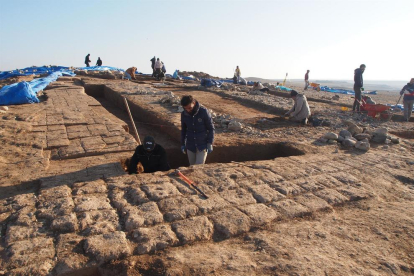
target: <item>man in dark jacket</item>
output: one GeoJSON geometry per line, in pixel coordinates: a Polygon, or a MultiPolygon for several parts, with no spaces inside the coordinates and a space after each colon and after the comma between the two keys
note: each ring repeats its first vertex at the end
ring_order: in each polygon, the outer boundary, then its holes
{"type": "Polygon", "coordinates": [[[181,151],[185,154],[187,153],[190,165],[199,164],[204,164],[206,159],[207,155],[213,151],[214,133],[214,125],[209,111],[198,103],[192,96],[183,96],[181,100],[181,104],[184,110],[181,114],[181,151]]]}
{"type": "Polygon", "coordinates": [[[154,77],[154,72],[155,68],[154,70],[156,59],[155,55],[150,61],[151,61],[152,73],[152,77],[154,77]]]}
{"type": "Polygon", "coordinates": [[[363,74],[366,67],[365,64],[361,64],[360,67],[360,68],[355,69],[354,74],[354,86],[355,98],[353,106],[353,111],[357,110],[355,111],[359,112],[360,110],[360,103],[362,99],[361,94],[362,93],[361,90],[363,91],[363,79],[362,74],[363,74]]]}
{"type": "Polygon", "coordinates": [[[98,59],[96,63],[96,66],[102,66],[102,61],[99,56],[98,59]]]}
{"type": "Polygon", "coordinates": [[[85,63],[86,67],[90,67],[89,62],[91,62],[90,58],[89,60],[90,54],[88,54],[85,58],[85,63]]]}
{"type": "Polygon", "coordinates": [[[137,147],[134,154],[131,159],[129,164],[128,171],[130,174],[137,173],[137,166],[140,161],[144,169],[144,173],[150,173],[158,171],[167,171],[171,168],[168,163],[165,149],[161,146],[155,143],[154,138],[150,136],[146,136],[144,140],[143,145],[137,147]]]}
{"type": "Polygon", "coordinates": [[[404,120],[408,122],[411,116],[414,103],[414,78],[411,78],[410,82],[405,85],[401,91],[400,94],[401,95],[405,94],[404,95],[403,101],[404,105],[404,120]]]}

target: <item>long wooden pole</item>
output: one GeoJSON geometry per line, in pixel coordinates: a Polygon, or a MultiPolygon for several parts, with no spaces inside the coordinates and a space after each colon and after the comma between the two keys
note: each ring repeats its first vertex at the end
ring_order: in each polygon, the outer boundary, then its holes
{"type": "Polygon", "coordinates": [[[142,144],[136,127],[131,113],[130,110],[128,103],[126,98],[124,96],[124,102],[128,113],[133,126],[136,137],[136,139],[140,146],[142,144]]]}

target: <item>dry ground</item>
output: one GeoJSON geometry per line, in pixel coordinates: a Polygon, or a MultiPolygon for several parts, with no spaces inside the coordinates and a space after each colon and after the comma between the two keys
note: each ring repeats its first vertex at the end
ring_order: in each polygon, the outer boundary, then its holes
{"type": "MultiPolygon", "coordinates": [[[[320,117],[330,119],[330,126],[318,127],[302,126],[286,121],[282,115],[291,105],[288,99],[271,95],[253,96],[243,92],[218,89],[201,89],[194,83],[172,81],[163,86],[145,77],[133,82],[84,77],[80,78],[62,78],[44,91],[45,96],[40,104],[13,106],[0,118],[0,203],[1,247],[0,274],[17,275],[408,275],[414,274],[414,158],[413,123],[382,122],[340,111],[336,101],[329,102],[316,92],[306,92],[313,110],[320,117]],[[183,171],[210,197],[206,201],[177,177],[165,173],[145,174],[130,176],[123,172],[119,160],[131,156],[136,145],[131,134],[131,125],[122,105],[122,96],[128,97],[141,137],[150,134],[166,147],[172,167],[187,166],[186,157],[179,152],[179,114],[176,106],[160,103],[167,90],[178,96],[190,93],[215,113],[229,114],[245,125],[242,131],[230,131],[218,123],[214,153],[207,158],[208,164],[183,171]],[[349,119],[367,128],[387,127],[402,138],[400,144],[392,145],[373,144],[368,152],[344,149],[337,145],[318,144],[315,140],[328,131],[339,132],[344,126],[341,119],[349,119]]],[[[352,101],[348,96],[341,96],[340,104],[352,101]]]]}

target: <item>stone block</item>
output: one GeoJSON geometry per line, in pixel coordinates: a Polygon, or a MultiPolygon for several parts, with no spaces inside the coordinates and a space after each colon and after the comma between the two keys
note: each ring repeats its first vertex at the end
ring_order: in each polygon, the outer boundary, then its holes
{"type": "Polygon", "coordinates": [[[324,186],[328,188],[334,188],[343,185],[340,181],[333,177],[329,175],[322,174],[320,175],[312,176],[310,177],[311,181],[313,181],[324,186]]]}
{"type": "Polygon", "coordinates": [[[305,190],[299,186],[294,183],[295,180],[291,180],[293,181],[285,181],[271,184],[270,186],[277,191],[286,196],[293,196],[298,195],[305,192],[305,190]]]}
{"type": "Polygon", "coordinates": [[[312,194],[304,194],[294,198],[296,202],[305,206],[312,212],[331,210],[332,210],[332,207],[324,200],[312,194]]]}
{"type": "Polygon", "coordinates": [[[109,199],[104,195],[100,196],[96,195],[84,195],[82,196],[78,196],[74,198],[74,201],[76,205],[75,209],[75,212],[83,212],[95,210],[108,210],[112,209],[111,204],[110,206],[109,199]]]}
{"type": "Polygon", "coordinates": [[[135,250],[137,254],[146,254],[150,253],[167,248],[167,247],[172,246],[178,243],[178,239],[174,233],[171,229],[169,225],[160,225],[150,228],[140,228],[134,231],[132,234],[133,239],[138,243],[138,245],[135,250]]]}
{"type": "Polygon", "coordinates": [[[170,198],[165,198],[158,202],[159,208],[164,215],[164,219],[169,222],[184,219],[196,215],[198,211],[198,207],[189,200],[189,199],[181,197],[174,197],[170,198]]]}
{"type": "Polygon", "coordinates": [[[25,240],[36,237],[39,235],[38,231],[40,226],[42,226],[38,223],[34,224],[30,225],[32,226],[9,225],[7,227],[5,238],[6,244],[10,244],[17,241],[24,240],[25,240]]]}
{"type": "Polygon", "coordinates": [[[34,194],[32,193],[29,193],[25,194],[20,194],[13,197],[10,203],[10,204],[14,210],[18,210],[26,206],[35,206],[37,200],[34,194]]]}
{"type": "Polygon", "coordinates": [[[177,196],[181,195],[181,194],[174,185],[173,185],[169,182],[165,182],[161,184],[155,184],[143,185],[141,188],[147,195],[150,200],[158,201],[164,198],[168,197],[177,196]]]}
{"type": "Polygon", "coordinates": [[[9,246],[6,251],[7,256],[9,256],[7,264],[9,268],[19,268],[34,264],[38,265],[46,261],[52,262],[55,255],[55,248],[53,242],[53,238],[39,237],[35,237],[37,238],[28,239],[20,241],[16,241],[9,246]]]}
{"type": "Polygon", "coordinates": [[[226,238],[229,238],[249,231],[251,226],[251,222],[248,216],[243,213],[235,208],[228,208],[213,214],[210,218],[214,221],[214,226],[217,231],[226,238]]]}
{"type": "Polygon", "coordinates": [[[263,225],[271,222],[275,220],[280,220],[282,216],[281,215],[280,213],[273,209],[266,206],[266,205],[259,203],[261,204],[252,204],[239,207],[240,210],[249,216],[250,217],[252,226],[255,227],[263,225]]]}
{"type": "Polygon", "coordinates": [[[206,214],[211,212],[220,210],[229,206],[229,203],[223,199],[223,198],[216,194],[211,194],[208,199],[205,199],[205,198],[198,195],[194,195],[190,197],[190,199],[199,209],[199,210],[202,214],[206,214]]]}
{"type": "Polygon", "coordinates": [[[72,193],[72,190],[66,185],[60,185],[58,186],[46,188],[41,189],[39,195],[39,201],[43,202],[44,201],[51,201],[58,198],[67,197],[71,197],[72,193]]]}
{"type": "Polygon", "coordinates": [[[28,226],[30,226],[34,224],[37,220],[35,215],[36,209],[34,206],[26,206],[20,209],[12,215],[10,217],[10,221],[12,221],[13,225],[28,226]]]}
{"type": "Polygon", "coordinates": [[[349,198],[348,198],[337,191],[332,189],[326,188],[328,189],[325,189],[314,192],[315,195],[321,198],[329,203],[329,204],[334,205],[339,205],[349,201],[349,198]]]}
{"type": "Polygon", "coordinates": [[[117,188],[113,188],[109,193],[109,197],[111,198],[112,203],[117,210],[123,212],[125,207],[129,205],[129,204],[125,197],[125,191],[122,189],[117,188]]]}
{"type": "Polygon", "coordinates": [[[88,265],[89,258],[83,254],[82,242],[84,237],[78,235],[73,233],[68,234],[60,234],[57,239],[56,248],[56,255],[58,259],[55,269],[56,275],[63,275],[67,273],[73,272],[77,270],[85,269],[88,265]]]}
{"type": "Polygon", "coordinates": [[[362,188],[358,188],[348,185],[346,186],[335,189],[339,192],[348,198],[349,198],[350,201],[356,201],[371,198],[369,197],[373,197],[373,194],[362,188]]]}
{"type": "Polygon", "coordinates": [[[219,193],[222,198],[223,198],[232,204],[237,205],[244,205],[256,203],[256,201],[252,194],[248,192],[245,189],[241,188],[237,188],[239,189],[230,190],[226,190],[222,192],[219,193]]]}
{"type": "Polygon", "coordinates": [[[142,204],[148,202],[149,202],[149,200],[145,192],[142,191],[139,186],[133,186],[128,189],[128,195],[132,202],[133,203],[139,205],[137,204],[142,204]]]}
{"type": "Polygon", "coordinates": [[[262,185],[253,186],[250,188],[253,194],[253,197],[260,203],[265,203],[273,201],[277,201],[282,199],[286,197],[285,196],[279,192],[274,189],[270,187],[266,184],[262,184],[262,185]]]}
{"type": "Polygon", "coordinates": [[[64,197],[49,201],[44,201],[39,203],[38,212],[38,217],[40,218],[53,219],[59,216],[69,215],[69,214],[73,212],[74,204],[74,203],[71,197],[64,197]]]}
{"type": "Polygon", "coordinates": [[[51,149],[55,148],[64,147],[69,145],[69,140],[66,138],[60,138],[58,139],[47,139],[47,149],[51,149]]]}
{"type": "Polygon", "coordinates": [[[292,195],[296,195],[301,194],[306,191],[307,192],[311,192],[316,191],[322,189],[324,189],[326,186],[316,181],[310,177],[308,178],[301,179],[297,180],[294,180],[293,183],[294,184],[298,186],[302,189],[302,191],[296,194],[292,194],[292,195]]]}
{"type": "Polygon", "coordinates": [[[163,215],[160,213],[156,203],[154,202],[149,202],[138,206],[129,206],[125,208],[125,228],[127,231],[131,231],[140,227],[145,226],[149,226],[157,224],[163,222],[163,215]]]}
{"type": "Polygon", "coordinates": [[[310,210],[306,207],[290,199],[286,199],[276,202],[272,202],[270,206],[274,208],[278,211],[283,215],[289,218],[301,217],[306,216],[311,214],[310,210]]]}
{"type": "Polygon", "coordinates": [[[98,179],[98,180],[87,182],[74,183],[73,187],[73,191],[74,195],[90,194],[101,193],[106,193],[107,191],[106,183],[101,179],[98,179]]]}
{"type": "Polygon", "coordinates": [[[131,249],[127,240],[124,232],[117,231],[112,233],[104,234],[88,237],[85,241],[84,248],[85,252],[95,258],[100,263],[106,262],[112,260],[123,258],[131,255],[131,249]]]}
{"type": "Polygon", "coordinates": [[[116,210],[96,210],[82,213],[78,215],[79,220],[80,230],[85,235],[94,235],[108,233],[117,231],[121,229],[118,216],[116,210]]]}
{"type": "Polygon", "coordinates": [[[345,184],[354,184],[360,182],[359,179],[358,179],[349,173],[345,172],[339,172],[331,174],[330,175],[335,178],[341,182],[345,184]]]}
{"type": "Polygon", "coordinates": [[[63,233],[70,232],[74,232],[78,230],[78,221],[76,216],[75,213],[72,213],[68,215],[59,216],[52,221],[51,225],[51,229],[58,232],[63,233]]]}
{"type": "Polygon", "coordinates": [[[209,221],[207,217],[203,216],[193,217],[188,219],[173,223],[172,228],[176,234],[182,244],[186,244],[196,242],[194,241],[210,240],[212,236],[214,229],[213,224],[209,221]]]}

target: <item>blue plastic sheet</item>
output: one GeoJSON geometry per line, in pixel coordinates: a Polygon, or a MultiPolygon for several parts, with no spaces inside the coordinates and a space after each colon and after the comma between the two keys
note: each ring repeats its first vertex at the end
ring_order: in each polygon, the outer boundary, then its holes
{"type": "Polygon", "coordinates": [[[0,80],[6,79],[11,77],[18,76],[36,75],[43,74],[49,74],[53,72],[62,71],[70,71],[68,67],[56,66],[43,66],[41,67],[29,67],[21,69],[18,69],[10,71],[6,71],[0,72],[0,80]]]}
{"type": "MultiPolygon", "coordinates": [[[[320,87],[321,91],[323,91],[328,92],[341,94],[354,95],[355,93],[354,91],[350,90],[341,89],[337,89],[331,88],[327,86],[322,86],[320,87]]],[[[375,95],[377,95],[377,91],[373,91],[367,92],[363,91],[362,94],[375,95]]]]}
{"type": "MultiPolygon", "coordinates": [[[[95,71],[106,71],[110,70],[113,71],[117,71],[124,72],[125,70],[120,68],[108,66],[92,66],[88,67],[83,67],[75,68],[80,70],[95,71]]],[[[137,74],[143,74],[137,71],[136,70],[137,74]]]]}
{"type": "Polygon", "coordinates": [[[286,91],[290,91],[293,90],[284,86],[276,86],[275,88],[279,90],[286,91]]]}
{"type": "Polygon", "coordinates": [[[52,72],[49,76],[42,78],[35,79],[29,82],[20,82],[5,86],[0,90],[0,105],[11,105],[33,103],[38,103],[39,99],[37,98],[36,94],[43,89],[52,82],[56,81],[58,77],[64,75],[68,75],[72,76],[76,75],[68,71],[60,71],[58,72],[52,72]]]}
{"type": "Polygon", "coordinates": [[[203,79],[202,78],[200,86],[201,84],[201,86],[210,87],[214,86],[217,87],[221,87],[223,83],[224,82],[212,79],[203,79]]]}

